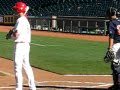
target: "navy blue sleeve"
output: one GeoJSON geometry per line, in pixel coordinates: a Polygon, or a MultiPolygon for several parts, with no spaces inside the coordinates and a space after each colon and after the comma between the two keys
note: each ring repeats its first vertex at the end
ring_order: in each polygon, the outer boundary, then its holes
{"type": "Polygon", "coordinates": [[[113,22],[110,22],[109,27],[109,36],[110,38],[114,38],[115,30],[115,28],[113,22]]]}

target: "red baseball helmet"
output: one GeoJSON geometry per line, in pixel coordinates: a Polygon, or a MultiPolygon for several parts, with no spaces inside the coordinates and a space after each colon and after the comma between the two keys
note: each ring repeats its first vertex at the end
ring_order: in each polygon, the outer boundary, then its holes
{"type": "Polygon", "coordinates": [[[27,5],[25,3],[21,2],[17,2],[13,8],[17,13],[24,13],[26,11],[27,5]]]}

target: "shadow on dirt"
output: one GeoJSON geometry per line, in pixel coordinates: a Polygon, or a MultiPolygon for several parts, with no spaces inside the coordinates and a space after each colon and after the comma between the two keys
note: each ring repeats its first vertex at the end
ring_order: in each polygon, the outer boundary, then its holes
{"type": "MultiPolygon", "coordinates": [[[[111,88],[113,87],[107,88],[87,88],[75,87],[77,88],[71,87],[65,87],[51,86],[37,86],[37,89],[40,90],[38,89],[42,90],[40,89],[49,90],[116,90],[111,88]]],[[[24,85],[24,87],[29,87],[25,85],[24,85]]]]}

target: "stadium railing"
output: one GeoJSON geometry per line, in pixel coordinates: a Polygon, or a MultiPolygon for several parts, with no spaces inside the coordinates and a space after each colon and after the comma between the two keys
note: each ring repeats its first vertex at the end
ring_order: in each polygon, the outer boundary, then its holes
{"type": "Polygon", "coordinates": [[[109,21],[104,19],[106,18],[87,18],[83,17],[85,18],[81,17],[82,18],[78,17],[79,18],[73,17],[56,17],[50,18],[52,17],[44,18],[37,18],[33,17],[35,18],[29,18],[29,20],[31,24],[31,28],[37,30],[41,30],[45,31],[43,30],[49,31],[60,32],[73,33],[84,34],[88,34],[103,35],[107,35],[107,23],[109,21]]]}

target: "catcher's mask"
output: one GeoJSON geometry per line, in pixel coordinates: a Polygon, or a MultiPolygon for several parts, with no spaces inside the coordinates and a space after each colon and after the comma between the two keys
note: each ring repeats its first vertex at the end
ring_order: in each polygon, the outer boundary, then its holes
{"type": "Polygon", "coordinates": [[[119,14],[118,10],[116,8],[112,7],[110,7],[106,12],[106,16],[109,17],[114,16],[118,16],[119,14]]]}
{"type": "Polygon", "coordinates": [[[17,2],[15,5],[14,7],[13,5],[13,9],[18,13],[25,13],[26,11],[27,5],[25,3],[21,2],[17,2]]]}

